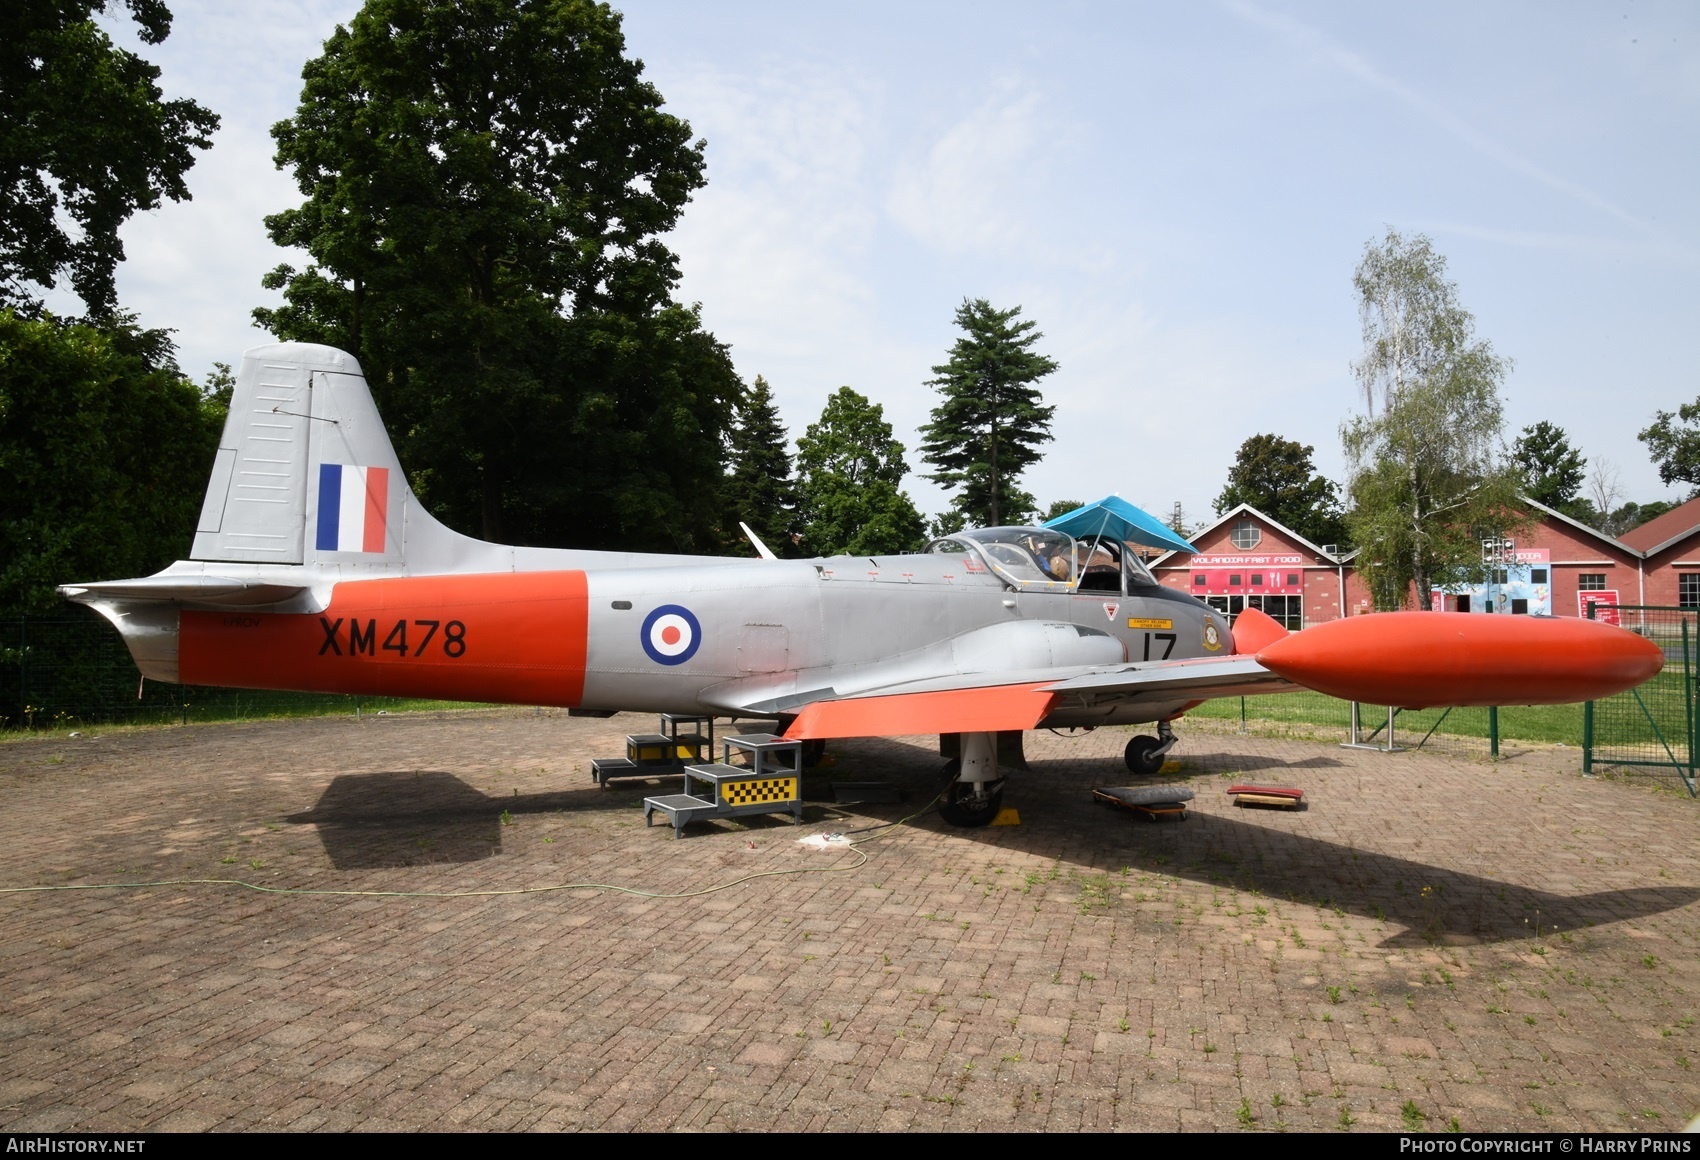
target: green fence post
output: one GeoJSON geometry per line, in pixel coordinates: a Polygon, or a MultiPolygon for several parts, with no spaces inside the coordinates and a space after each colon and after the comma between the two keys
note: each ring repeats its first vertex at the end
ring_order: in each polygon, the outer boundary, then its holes
{"type": "Polygon", "coordinates": [[[1582,771],[1584,775],[1592,775],[1592,758],[1594,727],[1594,716],[1595,702],[1591,700],[1584,703],[1583,754],[1582,771]]]}
{"type": "MultiPolygon", "coordinates": [[[[1590,700],[1584,703],[1583,756],[1582,771],[1584,775],[1592,775],[1592,756],[1594,732],[1594,716],[1595,702],[1590,700]]],[[[1596,605],[1592,602],[1585,602],[1586,619],[1594,620],[1596,605]]]]}
{"type": "Polygon", "coordinates": [[[1691,796],[1695,795],[1695,779],[1696,765],[1694,753],[1695,743],[1695,727],[1694,702],[1692,686],[1692,668],[1690,661],[1689,621],[1687,615],[1679,614],[1683,652],[1684,702],[1687,746],[1688,786],[1691,796]]]}
{"type": "Polygon", "coordinates": [[[1247,730],[1246,717],[1246,698],[1242,695],[1240,698],[1241,720],[1241,733],[1245,734],[1247,730]]]}
{"type": "Polygon", "coordinates": [[[1490,756],[1496,760],[1499,756],[1499,722],[1497,706],[1490,706],[1488,711],[1489,715],[1490,756]]]}

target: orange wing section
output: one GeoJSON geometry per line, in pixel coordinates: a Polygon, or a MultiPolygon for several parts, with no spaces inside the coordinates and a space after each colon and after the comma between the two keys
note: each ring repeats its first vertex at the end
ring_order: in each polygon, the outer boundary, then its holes
{"type": "Polygon", "coordinates": [[[914,734],[1022,730],[1034,728],[1049,710],[1055,694],[1043,691],[1051,682],[961,690],[863,697],[816,702],[805,707],[786,732],[787,738],[800,740],[863,736],[897,736],[914,734]]]}
{"type": "Polygon", "coordinates": [[[1410,708],[1571,703],[1602,698],[1636,686],[1660,672],[1665,658],[1658,645],[1623,629],[1591,621],[1568,618],[1429,612],[1396,612],[1352,617],[1315,626],[1272,642],[1257,653],[1256,661],[1288,680],[1345,700],[1410,708]]]}
{"type": "Polygon", "coordinates": [[[338,583],[324,614],[187,611],[180,613],[179,679],[186,684],[385,695],[574,707],[582,700],[587,653],[588,583],[582,570],[376,579],[338,583]]]}

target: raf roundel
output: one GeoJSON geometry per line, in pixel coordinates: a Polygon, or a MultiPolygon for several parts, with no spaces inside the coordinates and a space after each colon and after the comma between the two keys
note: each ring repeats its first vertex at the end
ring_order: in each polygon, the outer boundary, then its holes
{"type": "Polygon", "coordinates": [[[670,666],[684,663],[694,655],[700,644],[701,628],[697,618],[687,608],[677,605],[662,605],[647,615],[640,630],[640,640],[646,654],[657,663],[670,666]]]}

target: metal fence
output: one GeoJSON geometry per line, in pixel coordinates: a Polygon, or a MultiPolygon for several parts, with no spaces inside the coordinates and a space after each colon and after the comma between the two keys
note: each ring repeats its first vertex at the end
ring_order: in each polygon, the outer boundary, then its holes
{"type": "Polygon", "coordinates": [[[1667,658],[1661,674],[1636,689],[1585,705],[1583,756],[1583,772],[1592,774],[1596,767],[1628,767],[1681,782],[1691,796],[1696,795],[1696,696],[1695,652],[1700,636],[1700,610],[1664,606],[1589,605],[1589,618],[1610,621],[1658,643],[1667,658]]]}
{"type": "Polygon", "coordinates": [[[1439,752],[1488,759],[1511,754],[1532,744],[1581,746],[1583,734],[1582,706],[1480,707],[1423,710],[1391,709],[1392,728],[1389,732],[1389,706],[1358,704],[1358,730],[1353,734],[1353,703],[1314,692],[1300,691],[1281,695],[1232,698],[1207,703],[1187,713],[1186,724],[1197,728],[1340,743],[1358,742],[1368,747],[1439,752]]]}
{"type": "Polygon", "coordinates": [[[63,616],[0,618],[0,729],[32,729],[103,724],[147,724],[388,711],[401,708],[450,707],[445,703],[336,694],[278,692],[191,686],[144,681],[117,632],[92,610],[76,609],[63,616]]]}

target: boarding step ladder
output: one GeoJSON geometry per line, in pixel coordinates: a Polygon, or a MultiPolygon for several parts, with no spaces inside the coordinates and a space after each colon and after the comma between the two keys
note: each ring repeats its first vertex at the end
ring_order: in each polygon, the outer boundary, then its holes
{"type": "Polygon", "coordinates": [[[643,799],[645,826],[652,826],[655,812],[664,813],[678,838],[687,824],[700,819],[791,812],[794,826],[802,821],[801,777],[802,765],[802,743],[767,733],[727,736],[722,739],[722,761],[712,764],[685,765],[683,793],[643,799]]]}
{"type": "Polygon", "coordinates": [[[687,764],[701,764],[712,760],[714,737],[714,720],[712,716],[662,713],[657,733],[627,735],[625,757],[592,760],[591,767],[593,782],[607,789],[612,780],[624,778],[646,778],[681,774],[687,764]]]}

